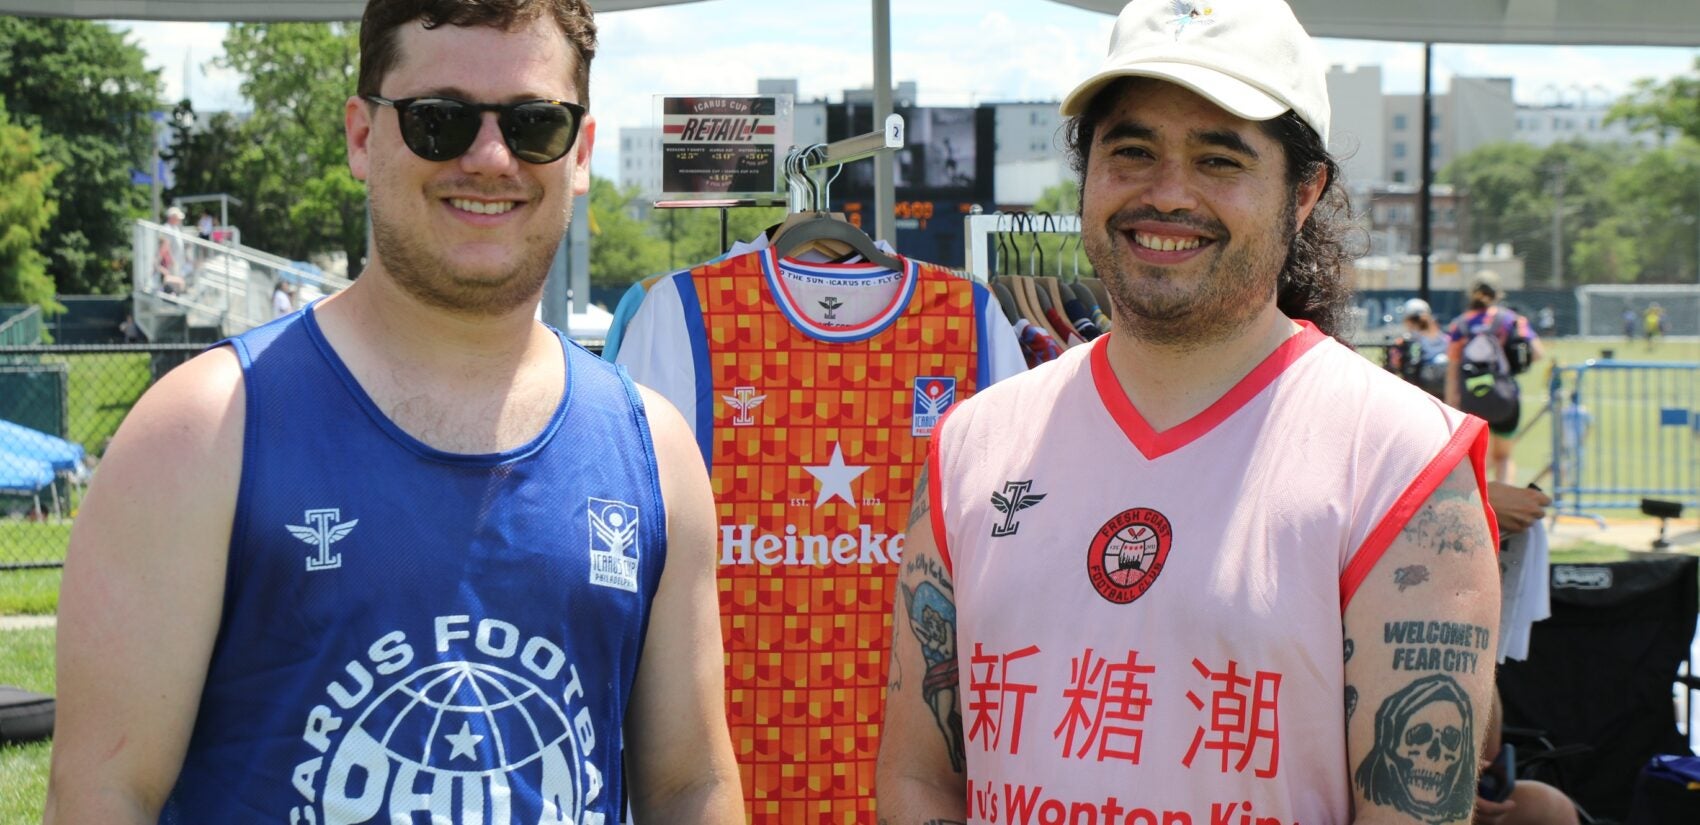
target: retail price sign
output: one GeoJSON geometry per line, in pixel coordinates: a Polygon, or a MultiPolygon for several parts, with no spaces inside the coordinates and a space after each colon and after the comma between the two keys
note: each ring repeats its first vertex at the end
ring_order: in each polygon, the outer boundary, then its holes
{"type": "Polygon", "coordinates": [[[791,143],[793,103],[790,95],[750,96],[719,96],[660,97],[662,131],[660,143],[663,198],[775,198],[784,192],[782,169],[785,150],[791,143]]]}

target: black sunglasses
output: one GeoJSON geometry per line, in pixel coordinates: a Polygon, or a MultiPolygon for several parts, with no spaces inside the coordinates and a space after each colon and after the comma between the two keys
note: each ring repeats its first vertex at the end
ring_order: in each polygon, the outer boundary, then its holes
{"type": "Polygon", "coordinates": [[[558,100],[531,100],[505,104],[474,103],[446,97],[422,97],[391,100],[377,95],[362,95],[364,100],[396,109],[403,141],[418,157],[435,162],[447,161],[462,155],[472,146],[481,127],[482,112],[497,112],[500,131],[508,148],[521,160],[535,164],[551,163],[563,157],[572,147],[586,111],[582,105],[558,100]]]}

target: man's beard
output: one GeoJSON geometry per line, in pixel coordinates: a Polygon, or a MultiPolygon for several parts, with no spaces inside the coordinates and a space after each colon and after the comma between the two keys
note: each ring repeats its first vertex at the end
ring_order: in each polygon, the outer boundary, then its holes
{"type": "MultiPolygon", "coordinates": [[[[509,271],[493,277],[458,270],[429,248],[424,239],[386,220],[380,197],[371,198],[373,241],[386,272],[402,290],[428,306],[468,315],[491,317],[506,314],[536,299],[545,282],[560,240],[528,236],[520,240],[521,256],[509,271]]],[[[571,201],[567,201],[567,217],[570,221],[571,201]]]]}
{"type": "Polygon", "coordinates": [[[1296,227],[1296,193],[1289,194],[1273,232],[1249,238],[1247,243],[1229,251],[1230,234],[1220,222],[1184,215],[1165,214],[1149,207],[1131,208],[1115,213],[1099,229],[1083,233],[1086,253],[1104,284],[1115,310],[1114,330],[1155,345],[1193,349],[1232,337],[1245,328],[1272,303],[1296,227]],[[1207,267],[1201,275],[1133,261],[1119,229],[1140,221],[1163,221],[1205,232],[1214,240],[1204,252],[1216,258],[1207,263],[1195,260],[1188,265],[1207,267]],[[1176,285],[1176,277],[1201,279],[1189,288],[1176,285]]]}

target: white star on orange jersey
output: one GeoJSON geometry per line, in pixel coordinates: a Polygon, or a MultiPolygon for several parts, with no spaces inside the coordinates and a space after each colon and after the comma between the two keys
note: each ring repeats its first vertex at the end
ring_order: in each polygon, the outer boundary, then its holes
{"type": "Polygon", "coordinates": [[[851,489],[851,483],[870,469],[870,466],[845,465],[841,446],[835,443],[833,453],[828,465],[820,466],[805,466],[804,469],[815,476],[820,486],[815,507],[818,508],[834,497],[840,498],[853,507],[857,507],[857,501],[851,489]]]}

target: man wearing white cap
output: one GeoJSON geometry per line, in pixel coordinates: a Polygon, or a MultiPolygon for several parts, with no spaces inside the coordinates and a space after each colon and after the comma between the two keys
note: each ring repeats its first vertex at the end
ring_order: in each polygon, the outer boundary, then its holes
{"type": "Polygon", "coordinates": [[[880,820],[893,825],[933,822],[1268,823],[1468,822],[1491,687],[1499,599],[1491,514],[1482,502],[1485,426],[1390,375],[1334,340],[1346,307],[1338,168],[1325,149],[1329,115],[1324,62],[1288,7],[1277,0],[1134,0],[1120,14],[1105,63],[1064,99],[1070,148],[1081,182],[1083,243],[1116,308],[1113,333],[958,405],[938,427],[905,544],[877,788],[880,820]]]}

